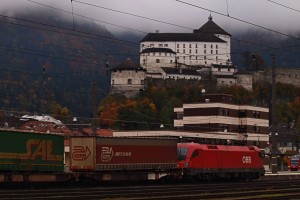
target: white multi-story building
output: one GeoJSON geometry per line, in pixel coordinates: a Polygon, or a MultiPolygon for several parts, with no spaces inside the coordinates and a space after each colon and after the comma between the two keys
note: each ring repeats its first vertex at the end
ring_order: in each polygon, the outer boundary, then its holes
{"type": "Polygon", "coordinates": [[[230,51],[231,53],[230,45],[231,35],[229,34],[213,22],[212,18],[210,15],[208,22],[198,29],[194,30],[193,33],[159,33],[158,31],[155,33],[148,33],[140,42],[140,65],[147,70],[147,74],[161,73],[161,67],[175,67],[184,66],[188,68],[207,66],[214,64],[223,65],[227,65],[231,64],[231,60],[230,51]]]}

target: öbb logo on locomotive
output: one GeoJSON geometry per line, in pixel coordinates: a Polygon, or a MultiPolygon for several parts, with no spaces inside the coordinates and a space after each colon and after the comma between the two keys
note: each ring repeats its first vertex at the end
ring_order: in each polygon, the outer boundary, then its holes
{"type": "Polygon", "coordinates": [[[101,157],[101,161],[104,162],[109,162],[111,161],[113,157],[131,157],[132,153],[130,152],[120,151],[114,152],[112,147],[110,147],[104,146],[106,147],[102,147],[101,157]]]}
{"type": "Polygon", "coordinates": [[[243,156],[242,158],[242,162],[245,164],[251,164],[251,156],[243,156]]]}
{"type": "Polygon", "coordinates": [[[74,146],[73,151],[74,151],[72,155],[73,160],[79,161],[83,161],[87,159],[91,154],[91,152],[89,148],[88,147],[87,145],[84,149],[84,146],[74,146]]]}

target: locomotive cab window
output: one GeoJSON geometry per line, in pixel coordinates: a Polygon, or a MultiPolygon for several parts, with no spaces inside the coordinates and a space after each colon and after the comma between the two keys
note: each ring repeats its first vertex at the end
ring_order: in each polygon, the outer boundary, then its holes
{"type": "Polygon", "coordinates": [[[188,148],[178,148],[177,153],[178,151],[178,160],[185,160],[186,159],[187,151],[188,153],[188,148]]]}
{"type": "Polygon", "coordinates": [[[192,155],[191,158],[194,158],[198,156],[198,150],[195,150],[192,155]]]}

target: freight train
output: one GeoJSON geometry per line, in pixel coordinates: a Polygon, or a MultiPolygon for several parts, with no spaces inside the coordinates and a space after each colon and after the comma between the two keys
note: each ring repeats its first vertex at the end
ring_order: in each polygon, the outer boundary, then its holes
{"type": "Polygon", "coordinates": [[[213,145],[193,143],[179,143],[177,139],[171,138],[127,138],[122,137],[74,136],[69,137],[69,145],[64,144],[65,139],[64,135],[14,131],[10,130],[0,130],[0,183],[31,182],[57,182],[93,180],[97,181],[164,180],[177,180],[194,179],[194,180],[227,178],[248,179],[257,179],[264,174],[264,170],[259,149],[253,146],[233,146],[213,145]]]}

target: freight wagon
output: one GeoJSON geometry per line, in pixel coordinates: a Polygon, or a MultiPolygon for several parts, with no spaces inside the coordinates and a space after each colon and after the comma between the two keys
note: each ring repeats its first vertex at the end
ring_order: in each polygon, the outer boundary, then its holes
{"type": "Polygon", "coordinates": [[[222,178],[239,179],[257,179],[265,173],[259,149],[254,146],[234,146],[214,145],[191,143],[178,143],[178,151],[179,167],[182,171],[183,178],[202,180],[203,179],[207,179],[209,180],[222,178]]]}
{"type": "Polygon", "coordinates": [[[99,181],[122,180],[154,180],[173,175],[177,170],[177,140],[173,139],[140,138],[129,138],[107,137],[72,137],[70,140],[70,168],[72,172],[77,172],[79,179],[85,179],[90,178],[99,181]],[[83,171],[88,173],[79,173],[83,171]]]}
{"type": "Polygon", "coordinates": [[[51,181],[57,181],[59,178],[52,173],[64,172],[64,137],[61,135],[18,131],[8,130],[0,130],[0,182],[36,182],[48,180],[51,181]]]}

